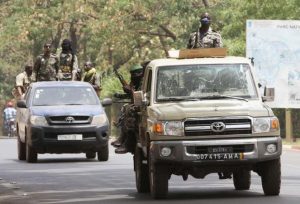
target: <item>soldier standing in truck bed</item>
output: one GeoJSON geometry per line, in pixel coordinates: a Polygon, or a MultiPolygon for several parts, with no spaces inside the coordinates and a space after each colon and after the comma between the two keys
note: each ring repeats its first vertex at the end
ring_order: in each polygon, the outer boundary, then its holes
{"type": "Polygon", "coordinates": [[[72,46],[72,42],[68,39],[64,39],[61,45],[62,49],[62,51],[60,55],[60,62],[58,76],[59,76],[59,80],[66,81],[72,81],[76,80],[76,76],[78,69],[78,62],[77,57],[74,52],[72,46]]]}
{"type": "Polygon", "coordinates": [[[200,26],[197,31],[191,34],[188,43],[187,47],[188,49],[201,48],[212,48],[221,47],[223,46],[222,39],[221,35],[217,32],[211,29],[210,26],[211,22],[211,18],[209,14],[205,13],[201,15],[200,20],[200,26]]]}
{"type": "Polygon", "coordinates": [[[33,81],[56,81],[57,79],[57,75],[59,63],[59,60],[57,56],[51,53],[51,43],[45,43],[44,46],[44,53],[38,56],[34,64],[32,76],[33,81]]]}

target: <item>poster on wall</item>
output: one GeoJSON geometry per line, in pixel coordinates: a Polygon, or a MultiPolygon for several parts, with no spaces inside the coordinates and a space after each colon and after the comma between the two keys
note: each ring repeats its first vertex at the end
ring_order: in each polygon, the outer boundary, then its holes
{"type": "Polygon", "coordinates": [[[247,20],[246,27],[246,56],[253,60],[255,70],[260,82],[263,86],[263,87],[274,88],[275,94],[275,98],[274,102],[268,102],[268,105],[273,108],[300,108],[300,31],[300,21],[284,20],[247,20]]]}

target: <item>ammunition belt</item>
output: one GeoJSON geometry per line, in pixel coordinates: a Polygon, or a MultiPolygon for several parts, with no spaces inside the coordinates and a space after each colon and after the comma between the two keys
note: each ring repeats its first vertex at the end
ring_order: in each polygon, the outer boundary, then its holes
{"type": "Polygon", "coordinates": [[[60,71],[61,69],[62,73],[71,73],[71,67],[69,66],[60,66],[60,71]]]}

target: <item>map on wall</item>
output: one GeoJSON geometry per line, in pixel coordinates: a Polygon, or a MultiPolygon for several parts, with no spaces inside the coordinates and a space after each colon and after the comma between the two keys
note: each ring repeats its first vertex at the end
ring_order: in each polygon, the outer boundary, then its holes
{"type": "Polygon", "coordinates": [[[274,108],[300,108],[300,21],[280,20],[247,20],[247,47],[246,54],[248,58],[252,58],[255,70],[261,84],[269,88],[275,88],[275,98],[274,102],[267,103],[274,108]]]}

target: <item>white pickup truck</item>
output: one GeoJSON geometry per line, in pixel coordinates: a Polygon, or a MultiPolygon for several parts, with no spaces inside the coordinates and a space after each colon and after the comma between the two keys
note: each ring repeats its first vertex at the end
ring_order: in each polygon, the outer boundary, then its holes
{"type": "Polygon", "coordinates": [[[281,169],[280,158],[282,151],[282,144],[280,134],[279,121],[270,108],[264,102],[267,96],[261,96],[253,68],[248,59],[241,57],[210,57],[187,59],[159,59],[151,61],[145,71],[142,90],[134,93],[135,105],[140,108],[139,117],[139,126],[136,149],[134,156],[134,168],[136,175],[137,192],[150,192],[154,198],[163,198],[167,196],[168,190],[168,180],[172,174],[181,175],[185,181],[191,175],[196,178],[202,178],[211,173],[217,173],[220,179],[233,179],[233,183],[236,190],[249,190],[251,182],[251,170],[261,176],[263,190],[266,195],[278,195],[280,191],[281,179],[281,169]]]}

